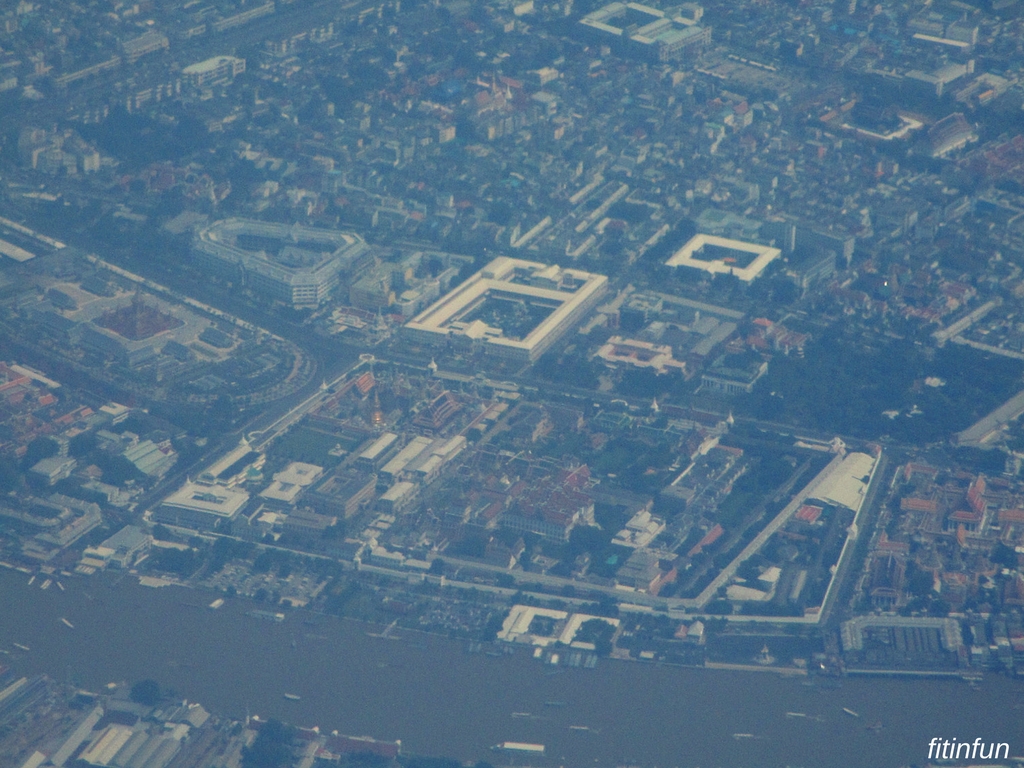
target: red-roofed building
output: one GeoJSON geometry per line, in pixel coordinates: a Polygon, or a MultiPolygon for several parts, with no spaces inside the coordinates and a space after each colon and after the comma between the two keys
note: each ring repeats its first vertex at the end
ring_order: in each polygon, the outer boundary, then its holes
{"type": "Polygon", "coordinates": [[[977,532],[980,528],[983,521],[983,514],[979,512],[964,510],[958,510],[948,516],[946,526],[947,530],[959,529],[961,527],[967,532],[977,532]]]}
{"type": "Polygon", "coordinates": [[[1001,510],[998,514],[998,522],[1001,528],[1000,538],[1005,543],[1011,546],[1024,544],[1024,509],[1013,509],[1001,510]]]}
{"type": "Polygon", "coordinates": [[[909,544],[905,542],[889,540],[887,534],[883,531],[880,536],[875,550],[879,552],[908,555],[909,553],[909,544]]]}
{"type": "Polygon", "coordinates": [[[17,374],[1,364],[0,365],[0,375],[9,376],[8,380],[0,385],[0,393],[16,387],[29,384],[30,380],[29,377],[17,374]]]}
{"type": "Polygon", "coordinates": [[[688,557],[693,557],[698,554],[706,547],[711,545],[721,537],[724,532],[724,530],[720,524],[716,524],[687,554],[688,557]]]}
{"type": "Polygon", "coordinates": [[[938,473],[937,469],[928,465],[917,463],[907,463],[904,468],[904,480],[909,481],[916,475],[921,475],[930,479],[934,479],[938,473]]]}
{"type": "Polygon", "coordinates": [[[521,532],[533,532],[554,540],[567,541],[572,530],[578,523],[590,523],[593,519],[594,501],[588,490],[592,484],[588,467],[582,465],[573,469],[560,471],[556,478],[544,477],[532,483],[520,482],[510,488],[508,494],[511,500],[510,508],[502,515],[501,522],[502,527],[521,532]]]}
{"type": "Polygon", "coordinates": [[[357,378],[355,382],[355,386],[362,395],[366,395],[373,386],[375,382],[372,371],[368,371],[357,378]]]}
{"type": "Polygon", "coordinates": [[[795,513],[794,518],[810,524],[816,522],[823,512],[823,508],[819,506],[805,504],[795,513]]]}
{"type": "Polygon", "coordinates": [[[648,588],[648,593],[656,597],[662,588],[667,584],[673,583],[676,579],[678,574],[677,568],[673,568],[655,578],[650,584],[648,588]]]}
{"type": "Polygon", "coordinates": [[[967,495],[967,500],[972,510],[977,513],[983,515],[986,508],[986,503],[984,496],[987,489],[987,485],[983,475],[979,475],[977,479],[970,485],[967,495]]]}
{"type": "Polygon", "coordinates": [[[912,497],[905,497],[901,502],[900,507],[902,511],[908,511],[932,514],[938,513],[938,505],[936,501],[928,499],[924,499],[912,497]]]}
{"type": "Polygon", "coordinates": [[[1020,524],[1024,525],[1024,509],[1015,508],[1002,510],[998,513],[998,520],[1001,525],[1008,524],[1020,524]]]}
{"type": "Polygon", "coordinates": [[[429,405],[414,417],[413,423],[429,434],[435,434],[447,424],[462,407],[452,394],[446,390],[434,398],[429,405]]]}
{"type": "Polygon", "coordinates": [[[793,349],[802,349],[809,338],[808,334],[798,333],[791,331],[784,326],[764,318],[756,318],[752,322],[755,327],[753,332],[748,336],[746,341],[748,345],[759,349],[771,348],[788,354],[793,349]]]}

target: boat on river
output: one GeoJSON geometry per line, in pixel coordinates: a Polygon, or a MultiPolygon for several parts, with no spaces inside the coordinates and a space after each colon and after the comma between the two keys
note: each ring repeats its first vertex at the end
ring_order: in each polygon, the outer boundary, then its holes
{"type": "Polygon", "coordinates": [[[543,754],[545,749],[545,745],[541,744],[513,742],[500,742],[491,749],[501,751],[520,752],[536,754],[543,754]]]}

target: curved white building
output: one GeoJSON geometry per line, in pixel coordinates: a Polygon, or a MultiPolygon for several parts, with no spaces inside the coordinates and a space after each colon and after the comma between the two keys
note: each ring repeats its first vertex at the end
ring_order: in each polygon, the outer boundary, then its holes
{"type": "Polygon", "coordinates": [[[244,219],[232,218],[214,222],[198,232],[193,243],[194,255],[200,264],[216,272],[238,277],[256,292],[298,308],[318,306],[339,283],[340,276],[368,251],[368,247],[361,237],[353,233],[244,219]]]}

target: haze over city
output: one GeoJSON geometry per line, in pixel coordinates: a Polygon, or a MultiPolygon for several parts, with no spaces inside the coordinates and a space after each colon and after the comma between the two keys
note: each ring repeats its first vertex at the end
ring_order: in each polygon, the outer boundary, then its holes
{"type": "Polygon", "coordinates": [[[1021,0],[613,2],[601,0],[80,0],[13,0],[0,9],[0,664],[0,768],[463,768],[1022,765],[1024,757],[1024,319],[1024,22],[1021,0]]]}

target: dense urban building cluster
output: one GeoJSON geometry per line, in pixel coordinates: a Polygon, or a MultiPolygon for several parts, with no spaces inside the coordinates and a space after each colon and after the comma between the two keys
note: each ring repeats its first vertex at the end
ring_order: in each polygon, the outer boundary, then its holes
{"type": "MultiPolygon", "coordinates": [[[[597,0],[157,3],[19,2],[0,12],[0,566],[93,579],[110,569],[262,603],[261,619],[300,608],[449,633],[471,641],[533,646],[544,661],[588,668],[601,656],[827,675],[924,673],[974,678],[981,670],[1024,671],[1024,321],[1024,154],[1021,17],[1015,3],[604,3],[597,0]],[[767,625],[798,638],[796,650],[746,648],[767,625]]],[[[185,750],[195,729],[225,754],[257,738],[250,728],[190,721],[194,709],[144,715],[113,696],[87,704],[110,732],[69,748],[90,764],[113,765],[131,744],[185,750]]],[[[33,696],[57,696],[50,681],[23,682],[33,696]]],[[[321,758],[342,743],[316,736],[321,758]]]]}
{"type": "Polygon", "coordinates": [[[8,669],[0,666],[0,745],[4,767],[29,765],[57,768],[69,765],[163,768],[189,765],[232,766],[268,763],[283,754],[290,762],[306,757],[320,765],[337,765],[351,755],[373,755],[381,765],[397,765],[395,760],[401,753],[401,742],[379,741],[373,738],[321,733],[319,728],[297,728],[273,719],[246,718],[243,722],[212,714],[199,703],[176,699],[149,678],[131,686],[111,684],[102,694],[84,691],[42,675],[18,678],[8,669]]]}

